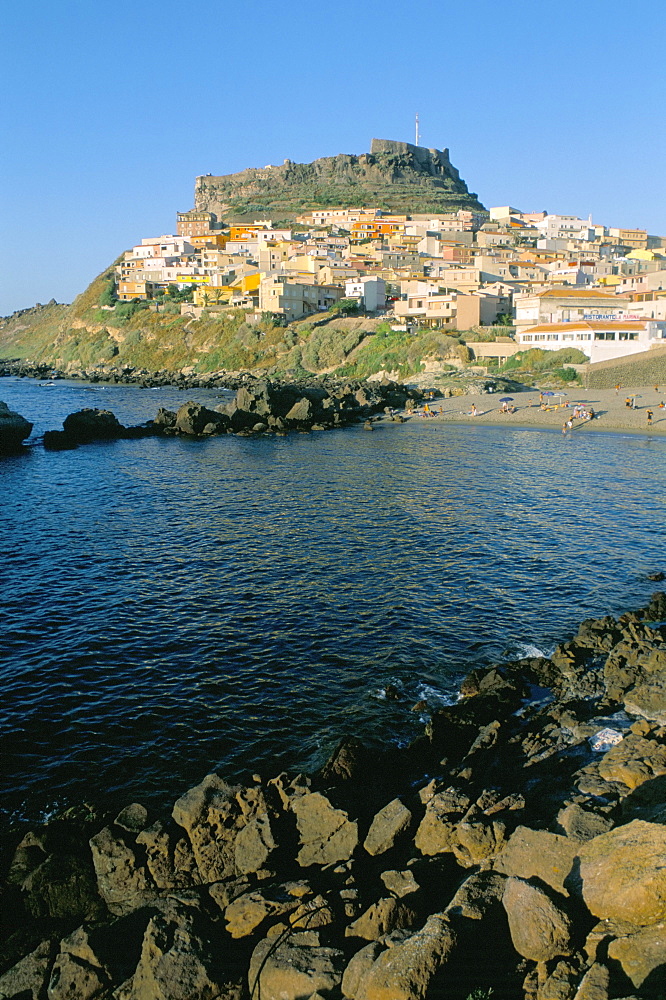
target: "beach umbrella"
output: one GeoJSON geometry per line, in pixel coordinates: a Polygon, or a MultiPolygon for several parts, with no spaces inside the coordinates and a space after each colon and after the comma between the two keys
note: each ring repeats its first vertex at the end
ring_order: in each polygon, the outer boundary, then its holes
{"type": "Polygon", "coordinates": [[[513,397],[501,397],[499,401],[502,402],[506,402],[513,401],[513,397]]]}
{"type": "Polygon", "coordinates": [[[541,393],[541,395],[546,396],[553,396],[555,392],[551,391],[545,391],[541,393]]]}

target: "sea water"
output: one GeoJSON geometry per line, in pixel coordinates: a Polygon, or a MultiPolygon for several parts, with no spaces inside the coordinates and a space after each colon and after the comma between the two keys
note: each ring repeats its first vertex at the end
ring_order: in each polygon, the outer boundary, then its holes
{"type": "Polygon", "coordinates": [[[343,735],[354,734],[371,741],[408,742],[423,730],[424,714],[410,709],[424,698],[432,708],[455,699],[458,680],[473,667],[548,650],[573,633],[583,618],[618,613],[645,604],[655,587],[647,573],[666,566],[666,438],[606,433],[564,436],[554,431],[420,421],[335,431],[254,439],[228,435],[202,440],[155,438],[92,444],[67,452],[44,452],[38,436],[84,405],[110,408],[126,425],[150,419],[160,405],[174,408],[190,398],[215,406],[225,397],[221,392],[55,383],[0,379],[0,398],[34,422],[33,443],[24,454],[0,459],[1,511],[0,734],[3,770],[0,818],[5,827],[42,818],[84,801],[108,809],[138,800],[161,809],[211,770],[229,778],[320,766],[343,735]]]}

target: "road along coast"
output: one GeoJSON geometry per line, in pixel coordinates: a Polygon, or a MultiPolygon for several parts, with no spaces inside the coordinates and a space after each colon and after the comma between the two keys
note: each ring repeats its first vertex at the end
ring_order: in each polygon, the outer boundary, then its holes
{"type": "Polygon", "coordinates": [[[424,735],[407,748],[365,746],[356,736],[344,739],[318,774],[255,775],[238,785],[212,773],[176,800],[170,815],[153,815],[138,801],[111,815],[76,809],[24,834],[12,852],[3,889],[4,930],[0,954],[0,996],[153,1000],[347,998],[351,1000],[421,1000],[438,995],[463,1000],[470,995],[547,1000],[662,998],[666,993],[666,825],[666,593],[656,592],[647,607],[615,617],[587,620],[549,656],[529,657],[476,670],[463,680],[456,703],[431,713],[424,735]]]}

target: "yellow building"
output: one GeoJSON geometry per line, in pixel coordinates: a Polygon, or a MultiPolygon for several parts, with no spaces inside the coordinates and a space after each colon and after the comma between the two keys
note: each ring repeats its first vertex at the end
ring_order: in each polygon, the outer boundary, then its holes
{"type": "Polygon", "coordinates": [[[228,239],[226,235],[211,232],[205,234],[188,236],[188,240],[192,246],[198,249],[224,249],[228,239]]]}
{"type": "Polygon", "coordinates": [[[234,293],[235,289],[230,286],[202,286],[195,289],[193,293],[193,301],[195,305],[205,307],[211,305],[225,305],[229,303],[234,293]]]}

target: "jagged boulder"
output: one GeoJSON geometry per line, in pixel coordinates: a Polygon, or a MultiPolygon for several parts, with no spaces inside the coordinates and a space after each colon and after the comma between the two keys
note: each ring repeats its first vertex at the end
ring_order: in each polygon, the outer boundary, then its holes
{"type": "Polygon", "coordinates": [[[235,838],[243,824],[240,807],[236,798],[239,786],[232,786],[215,774],[208,774],[201,783],[188,791],[174,804],[172,815],[176,823],[185,829],[191,844],[198,870],[203,882],[217,882],[236,875],[235,852],[235,838]]]}
{"type": "Polygon", "coordinates": [[[48,985],[48,1000],[93,1000],[109,990],[112,983],[110,972],[92,945],[89,935],[85,928],[80,927],[62,941],[60,945],[60,951],[54,962],[48,985]]]}
{"type": "Polygon", "coordinates": [[[127,1000],[217,1000],[222,996],[228,998],[241,996],[241,983],[230,986],[229,979],[224,973],[220,956],[213,951],[211,927],[197,908],[170,900],[163,908],[152,916],[145,931],[140,958],[127,993],[127,1000]]]}
{"type": "Polygon", "coordinates": [[[509,877],[505,885],[502,901],[507,914],[513,946],[520,955],[534,962],[546,962],[558,957],[572,954],[572,922],[562,907],[558,905],[538,887],[518,878],[509,877]]]}
{"type": "Polygon", "coordinates": [[[580,846],[580,872],[583,900],[592,914],[603,919],[625,920],[641,927],[666,919],[666,869],[663,862],[666,855],[666,826],[639,820],[634,820],[627,824],[600,835],[580,846]]]}
{"type": "Polygon", "coordinates": [[[257,872],[263,869],[278,846],[273,829],[270,816],[267,813],[252,817],[242,829],[237,834],[234,848],[236,869],[243,874],[257,872]]]}
{"type": "Polygon", "coordinates": [[[111,913],[118,915],[126,914],[156,899],[158,894],[147,869],[141,862],[134,847],[121,835],[114,833],[110,827],[106,827],[90,839],[90,845],[99,891],[111,913]]]}
{"type": "Polygon", "coordinates": [[[46,827],[40,830],[27,832],[17,848],[9,871],[8,882],[18,888],[25,910],[35,919],[51,919],[72,921],[95,920],[106,912],[97,885],[86,842],[75,834],[70,838],[59,831],[46,827]]]}
{"type": "Polygon", "coordinates": [[[610,830],[613,825],[613,819],[593,809],[584,808],[577,803],[569,803],[560,810],[557,816],[557,823],[569,839],[580,841],[586,841],[610,830]]]}
{"type": "Polygon", "coordinates": [[[306,397],[302,397],[294,403],[285,416],[286,423],[299,424],[308,424],[312,422],[314,410],[311,401],[306,397]]]}
{"type": "Polygon", "coordinates": [[[136,838],[137,845],[146,850],[146,864],[155,885],[160,889],[184,888],[201,883],[201,878],[195,862],[191,846],[186,836],[180,835],[178,829],[168,825],[159,820],[139,832],[136,838]]]}
{"type": "Polygon", "coordinates": [[[520,825],[513,833],[502,852],[495,861],[494,866],[495,871],[508,876],[515,876],[525,880],[535,877],[562,894],[568,894],[567,884],[572,872],[580,847],[579,842],[557,834],[541,830],[535,830],[520,825]]]}
{"type": "Polygon", "coordinates": [[[345,933],[346,937],[358,937],[370,941],[378,940],[393,930],[412,927],[416,920],[416,912],[407,905],[398,901],[395,897],[387,897],[379,900],[372,905],[346,928],[345,933]]]}
{"type": "Polygon", "coordinates": [[[55,943],[47,940],[43,942],[35,949],[0,976],[0,997],[10,1000],[44,1000],[53,962],[58,949],[55,943]]]}
{"type": "Polygon", "coordinates": [[[666,774],[666,746],[655,740],[645,739],[635,733],[629,733],[617,744],[605,753],[598,765],[599,774],[605,780],[611,782],[620,782],[632,790],[655,776],[666,774]]]}
{"type": "Polygon", "coordinates": [[[228,932],[234,940],[252,934],[265,922],[294,913],[301,905],[301,901],[312,897],[312,892],[308,883],[297,881],[263,889],[258,889],[240,894],[227,905],[224,913],[228,932]]]}
{"type": "Polygon", "coordinates": [[[164,408],[159,408],[153,422],[156,427],[161,430],[173,429],[176,427],[177,415],[176,411],[169,410],[164,408]]]}
{"type": "Polygon", "coordinates": [[[85,408],[67,416],[63,422],[64,433],[73,441],[77,443],[87,443],[100,440],[110,440],[122,437],[125,429],[120,423],[115,415],[109,410],[90,408],[85,408]]]}
{"type": "Polygon", "coordinates": [[[327,797],[319,792],[309,792],[294,799],[290,805],[295,815],[300,838],[301,847],[298,856],[298,862],[303,868],[316,864],[320,865],[349,860],[359,844],[358,823],[349,819],[348,815],[344,810],[336,809],[327,797]]]}
{"type": "Polygon", "coordinates": [[[623,970],[636,988],[640,989],[649,982],[648,996],[662,997],[666,995],[666,923],[662,921],[647,927],[637,929],[633,932],[626,934],[611,941],[608,946],[608,956],[621,964],[623,970]]]}
{"type": "Polygon", "coordinates": [[[482,871],[470,875],[460,886],[447,906],[444,913],[450,918],[462,918],[476,920],[480,920],[486,917],[488,913],[494,910],[502,901],[506,880],[504,876],[491,871],[482,871]]]}
{"type": "Polygon", "coordinates": [[[341,984],[344,967],[344,953],[338,949],[321,945],[317,931],[296,932],[282,941],[268,938],[259,942],[252,955],[249,968],[248,983],[251,996],[259,996],[264,1000],[301,1000],[321,991],[327,995],[341,984]]]}
{"type": "Polygon", "coordinates": [[[375,856],[384,853],[392,848],[403,834],[409,829],[412,819],[412,813],[402,802],[397,798],[387,804],[375,815],[363,845],[368,854],[375,856]]]}
{"type": "Polygon", "coordinates": [[[415,838],[415,846],[424,855],[429,856],[452,851],[456,836],[456,824],[469,806],[469,799],[461,801],[449,789],[442,792],[437,792],[429,796],[426,802],[426,811],[417,830],[415,838]]]}
{"type": "Polygon", "coordinates": [[[225,415],[197,403],[187,402],[178,409],[174,426],[176,431],[186,436],[199,436],[225,432],[229,424],[229,418],[225,415]]]}
{"type": "Polygon", "coordinates": [[[403,871],[393,870],[388,870],[382,873],[380,877],[386,888],[398,898],[402,898],[418,891],[420,887],[411,868],[403,871]]]}
{"type": "Polygon", "coordinates": [[[610,985],[610,973],[607,967],[600,963],[594,962],[586,971],[579,983],[574,1000],[609,1000],[610,993],[609,989],[610,985]]]}
{"type": "Polygon", "coordinates": [[[7,404],[0,400],[0,454],[15,451],[30,434],[34,425],[16,412],[9,409],[7,404]]]}
{"type": "Polygon", "coordinates": [[[434,976],[446,962],[454,951],[457,941],[455,933],[444,914],[433,914],[427,920],[424,926],[413,934],[398,930],[378,944],[387,946],[380,953],[376,945],[371,945],[345,978],[343,988],[344,995],[357,1000],[423,1000],[434,976]],[[371,964],[368,960],[371,956],[375,956],[371,964]]]}

